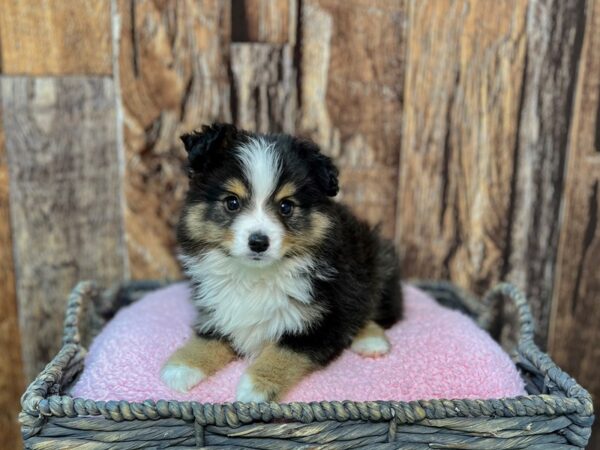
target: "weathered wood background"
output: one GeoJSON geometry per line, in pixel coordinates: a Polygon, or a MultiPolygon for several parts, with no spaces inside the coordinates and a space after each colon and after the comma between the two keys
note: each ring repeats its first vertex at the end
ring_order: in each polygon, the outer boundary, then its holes
{"type": "Polygon", "coordinates": [[[600,0],[376,0],[86,0],[0,0],[0,348],[0,448],[19,447],[15,418],[20,391],[58,349],[66,295],[77,279],[92,278],[108,283],[130,278],[175,278],[180,272],[173,254],[173,229],[186,187],[179,133],[218,119],[261,131],[286,131],[310,136],[338,161],[342,171],[342,198],[398,242],[405,276],[447,278],[480,294],[500,279],[512,280],[529,294],[537,321],[537,341],[573,376],[600,398],[600,42],[600,0]]]}

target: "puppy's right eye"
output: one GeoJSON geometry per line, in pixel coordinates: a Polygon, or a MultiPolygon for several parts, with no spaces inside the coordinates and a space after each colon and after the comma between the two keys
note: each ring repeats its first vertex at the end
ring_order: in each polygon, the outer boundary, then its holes
{"type": "Polygon", "coordinates": [[[224,199],[224,204],[225,208],[229,211],[234,212],[240,209],[241,205],[239,199],[235,196],[229,196],[224,199]]]}

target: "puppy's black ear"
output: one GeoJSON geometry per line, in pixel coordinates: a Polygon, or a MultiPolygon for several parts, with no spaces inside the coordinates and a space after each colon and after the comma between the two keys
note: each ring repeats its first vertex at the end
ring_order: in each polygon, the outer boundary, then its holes
{"type": "Polygon", "coordinates": [[[319,147],[313,141],[302,139],[296,139],[295,143],[302,157],[307,159],[311,168],[311,172],[314,176],[319,188],[328,196],[332,197],[336,196],[339,191],[338,175],[339,173],[331,158],[321,153],[319,147]]]}
{"type": "Polygon", "coordinates": [[[217,151],[231,144],[238,132],[234,125],[228,124],[215,123],[212,125],[203,125],[200,131],[195,131],[191,133],[182,135],[180,138],[183,143],[188,154],[189,165],[193,170],[198,172],[203,170],[207,165],[212,155],[217,151]]]}
{"type": "Polygon", "coordinates": [[[338,176],[339,172],[337,168],[329,157],[320,153],[316,156],[317,178],[320,185],[326,194],[331,197],[335,197],[339,191],[339,185],[338,176]]]}

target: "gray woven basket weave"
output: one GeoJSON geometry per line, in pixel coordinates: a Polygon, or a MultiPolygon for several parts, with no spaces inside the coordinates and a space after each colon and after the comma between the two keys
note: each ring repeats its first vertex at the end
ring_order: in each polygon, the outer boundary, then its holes
{"type": "Polygon", "coordinates": [[[591,396],[534,344],[532,318],[525,297],[514,287],[505,283],[497,286],[480,302],[450,284],[440,283],[419,283],[420,287],[428,291],[442,304],[460,309],[473,317],[485,329],[492,327],[494,303],[505,298],[513,302],[520,334],[513,358],[524,378],[528,395],[514,398],[479,400],[427,400],[407,402],[381,401],[366,402],[334,401],[283,404],[273,403],[243,403],[209,404],[160,400],[137,403],[122,401],[95,401],[67,396],[68,387],[83,369],[86,345],[118,308],[137,299],[144,293],[160,285],[152,282],[132,283],[117,291],[101,292],[90,282],[82,282],[73,290],[68,303],[62,349],[28,388],[22,398],[21,425],[26,448],[57,449],[220,448],[293,449],[429,449],[433,448],[486,449],[566,449],[585,448],[594,418],[591,396]]]}

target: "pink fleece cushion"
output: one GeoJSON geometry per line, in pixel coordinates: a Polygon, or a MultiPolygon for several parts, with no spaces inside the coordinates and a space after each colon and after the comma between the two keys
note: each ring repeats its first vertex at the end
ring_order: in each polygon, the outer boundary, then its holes
{"type": "MultiPolygon", "coordinates": [[[[386,332],[392,344],[392,353],[380,359],[366,359],[347,351],[325,369],[314,373],[305,379],[285,397],[284,401],[359,400],[409,400],[440,398],[497,398],[524,394],[523,383],[510,359],[492,339],[465,315],[442,307],[422,290],[404,285],[405,303],[405,319],[386,332]]],[[[132,305],[121,310],[92,343],[82,375],[70,393],[74,396],[97,400],[120,400],[137,401],[167,399],[207,402],[233,402],[237,382],[247,364],[242,361],[233,362],[214,376],[204,381],[186,394],[172,391],[161,382],[158,371],[172,352],[184,343],[190,335],[195,312],[189,300],[189,290],[186,284],[180,283],[154,292],[132,305]]]]}

